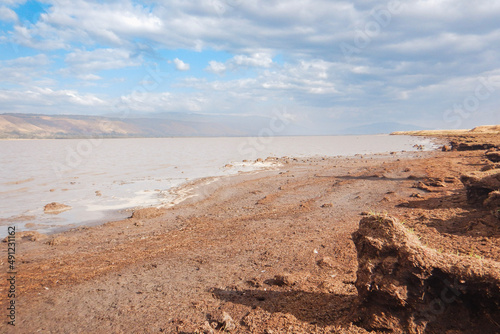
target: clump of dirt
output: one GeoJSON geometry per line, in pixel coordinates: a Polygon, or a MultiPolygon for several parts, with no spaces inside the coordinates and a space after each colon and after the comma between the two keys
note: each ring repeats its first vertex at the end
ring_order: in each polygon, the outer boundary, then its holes
{"type": "MultiPolygon", "coordinates": [[[[25,231],[21,232],[17,232],[16,235],[16,240],[19,241],[19,240],[24,241],[30,241],[32,242],[39,241],[47,239],[47,235],[41,233],[37,231],[25,231]]],[[[8,236],[3,239],[3,242],[7,242],[9,241],[9,237],[8,236]]]]}
{"type": "Polygon", "coordinates": [[[493,151],[491,152],[487,152],[486,154],[486,158],[491,161],[495,163],[496,163],[500,162],[500,151],[493,151]]]}
{"type": "Polygon", "coordinates": [[[467,199],[470,204],[483,204],[488,197],[490,193],[496,191],[500,190],[500,170],[491,170],[484,172],[476,172],[464,175],[460,178],[462,182],[466,188],[467,194],[467,199]]]}
{"type": "Polygon", "coordinates": [[[44,212],[47,214],[54,214],[56,215],[68,210],[69,210],[73,207],[67,205],[55,202],[53,202],[44,206],[44,212]]]}
{"type": "Polygon", "coordinates": [[[164,209],[157,208],[153,207],[148,208],[136,209],[133,213],[131,217],[131,218],[136,219],[148,219],[158,217],[162,215],[165,211],[164,209]]]}
{"type": "Polygon", "coordinates": [[[372,330],[400,332],[415,334],[424,333],[442,333],[452,329],[470,333],[493,333],[500,329],[494,319],[500,319],[500,263],[490,260],[481,260],[469,257],[442,253],[422,245],[415,233],[393,218],[386,216],[369,216],[361,219],[359,230],[353,233],[353,238],[358,254],[358,267],[356,285],[360,307],[358,312],[360,323],[366,328],[372,330]]]}

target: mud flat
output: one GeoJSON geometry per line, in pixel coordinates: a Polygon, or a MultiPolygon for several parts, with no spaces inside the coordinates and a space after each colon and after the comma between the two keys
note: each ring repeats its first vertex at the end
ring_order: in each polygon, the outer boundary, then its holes
{"type": "MultiPolygon", "coordinates": [[[[188,191],[200,194],[172,207],[137,211],[128,219],[99,226],[82,228],[41,238],[17,236],[17,333],[215,333],[227,331],[234,333],[426,333],[500,333],[498,271],[500,256],[500,214],[495,205],[495,189],[483,190],[489,182],[476,173],[495,174],[498,164],[488,159],[486,149],[458,150],[449,144],[451,151],[400,153],[334,158],[291,159],[275,170],[225,177],[213,182],[201,182],[188,191]],[[445,279],[451,283],[444,302],[441,298],[445,279]],[[414,314],[426,316],[418,322],[414,314]]],[[[474,138],[479,144],[495,144],[499,135],[482,133],[474,138]]],[[[8,332],[11,328],[3,322],[0,331],[8,332]]],[[[6,258],[6,245],[2,244],[2,262],[6,258]]],[[[7,301],[2,297],[0,309],[5,309],[7,301]]],[[[0,295],[7,295],[3,283],[0,295]]],[[[457,138],[442,137],[450,142],[457,138]]]]}

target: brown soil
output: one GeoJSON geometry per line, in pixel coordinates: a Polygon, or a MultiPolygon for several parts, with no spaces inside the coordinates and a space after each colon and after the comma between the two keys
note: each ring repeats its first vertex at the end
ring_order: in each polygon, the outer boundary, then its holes
{"type": "MultiPolygon", "coordinates": [[[[358,267],[357,252],[351,236],[358,228],[360,219],[370,212],[386,212],[401,221],[429,248],[442,255],[460,256],[469,261],[500,262],[500,221],[492,210],[468,203],[465,189],[459,178],[464,174],[478,170],[491,163],[482,151],[426,152],[344,158],[318,158],[293,161],[277,170],[228,177],[197,189],[200,195],[168,209],[138,211],[129,219],[94,227],[82,228],[34,240],[17,238],[17,273],[16,330],[2,322],[0,332],[31,333],[213,333],[229,330],[234,333],[368,333],[359,317],[358,292],[355,285],[358,267]]],[[[429,329],[426,333],[468,333],[467,329],[453,325],[461,319],[452,317],[442,326],[429,329]]],[[[500,332],[500,320],[494,315],[484,318],[485,329],[500,332]]],[[[6,285],[1,284],[0,310],[6,310],[6,285]]],[[[499,140],[493,135],[480,139],[469,136],[467,140],[499,140]]],[[[4,269],[7,247],[3,245],[1,255],[4,269]]]]}

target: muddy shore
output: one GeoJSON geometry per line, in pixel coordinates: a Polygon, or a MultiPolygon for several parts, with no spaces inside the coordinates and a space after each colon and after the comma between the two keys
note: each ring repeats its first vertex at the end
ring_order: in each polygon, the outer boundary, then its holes
{"type": "MultiPolygon", "coordinates": [[[[234,333],[369,333],[357,320],[358,294],[355,286],[358,260],[351,234],[358,229],[360,218],[375,213],[385,213],[402,221],[425,245],[441,253],[500,262],[500,221],[491,211],[469,204],[460,176],[495,164],[485,158],[486,144],[500,147],[499,135],[482,133],[440,137],[456,144],[450,146],[451,151],[402,153],[344,158],[298,159],[275,170],[225,177],[213,183],[200,182],[196,189],[199,194],[171,208],[138,210],[128,219],[99,226],[81,228],[49,236],[25,233],[17,234],[16,321],[15,331],[3,318],[0,331],[10,333],[214,333],[229,330],[234,333]],[[477,145],[468,150],[456,150],[461,144],[477,145]],[[424,184],[433,179],[435,184],[424,184]]],[[[448,334],[481,332],[480,326],[469,331],[450,324],[448,334]]],[[[0,310],[7,310],[6,284],[1,284],[0,310]]],[[[6,272],[7,246],[1,243],[2,270],[6,272]]],[[[500,319],[492,319],[488,328],[494,328],[500,319]]]]}

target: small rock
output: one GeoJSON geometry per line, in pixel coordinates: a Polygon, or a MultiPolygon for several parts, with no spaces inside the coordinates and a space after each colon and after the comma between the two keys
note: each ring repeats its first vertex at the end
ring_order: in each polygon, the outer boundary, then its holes
{"type": "Polygon", "coordinates": [[[102,196],[102,193],[99,191],[95,191],[96,196],[102,196]]]}
{"type": "Polygon", "coordinates": [[[64,243],[68,241],[69,240],[65,237],[61,236],[56,236],[47,242],[48,245],[53,246],[59,245],[64,243]]]}
{"type": "Polygon", "coordinates": [[[234,167],[234,166],[230,164],[227,164],[223,167],[227,168],[231,168],[234,167]]]}
{"type": "Polygon", "coordinates": [[[47,214],[58,214],[65,211],[69,210],[73,207],[64,204],[53,202],[44,206],[44,212],[47,214]]]}
{"type": "Polygon", "coordinates": [[[200,331],[201,333],[206,334],[215,334],[215,332],[214,330],[207,321],[201,326],[200,331]]]}
{"type": "Polygon", "coordinates": [[[445,146],[441,146],[443,147],[441,148],[443,152],[451,151],[453,149],[448,145],[443,145],[445,146]]]}
{"type": "Polygon", "coordinates": [[[423,190],[428,192],[432,192],[432,189],[429,189],[431,188],[422,182],[420,181],[413,185],[413,188],[415,188],[423,190]]]}
{"type": "Polygon", "coordinates": [[[333,204],[331,203],[326,203],[320,206],[323,208],[329,208],[333,207],[333,204]]]}
{"type": "Polygon", "coordinates": [[[414,193],[410,195],[410,197],[415,198],[423,198],[423,197],[422,195],[417,193],[414,193]]]}
{"type": "Polygon", "coordinates": [[[321,267],[322,268],[333,268],[335,263],[335,261],[330,257],[326,256],[317,261],[317,265],[321,267]]]}
{"type": "Polygon", "coordinates": [[[216,325],[215,329],[230,332],[236,329],[236,325],[234,321],[230,315],[226,312],[219,310],[218,310],[213,313],[212,313],[210,317],[212,321],[213,322],[211,323],[216,325]]]}
{"type": "Polygon", "coordinates": [[[302,273],[288,274],[277,275],[274,277],[274,281],[276,285],[285,286],[292,286],[300,284],[307,280],[311,273],[305,272],[302,273]]]}
{"type": "Polygon", "coordinates": [[[134,225],[138,227],[140,227],[144,226],[144,222],[142,221],[137,221],[139,222],[135,222],[134,225]]]}

